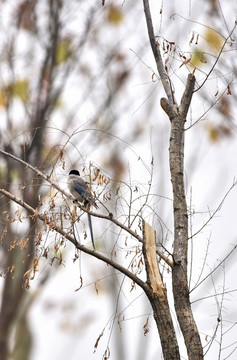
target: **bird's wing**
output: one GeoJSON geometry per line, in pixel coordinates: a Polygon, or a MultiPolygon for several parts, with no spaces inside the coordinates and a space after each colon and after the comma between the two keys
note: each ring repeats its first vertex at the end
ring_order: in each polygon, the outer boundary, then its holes
{"type": "Polygon", "coordinates": [[[77,182],[74,182],[74,187],[75,189],[83,199],[85,201],[85,205],[86,203],[92,205],[97,209],[99,208],[95,202],[94,198],[92,194],[86,186],[86,183],[81,185],[77,182]]]}
{"type": "Polygon", "coordinates": [[[88,200],[88,194],[89,196],[87,189],[83,186],[79,185],[79,184],[74,182],[74,184],[73,184],[75,189],[79,194],[80,195],[81,195],[84,200],[88,200]]]}

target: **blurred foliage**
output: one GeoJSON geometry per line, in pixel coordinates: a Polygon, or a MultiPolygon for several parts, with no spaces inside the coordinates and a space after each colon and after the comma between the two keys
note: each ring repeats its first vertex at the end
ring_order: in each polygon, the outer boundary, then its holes
{"type": "Polygon", "coordinates": [[[26,79],[20,79],[13,82],[6,87],[1,89],[0,92],[0,106],[2,107],[6,107],[9,101],[15,97],[19,98],[23,103],[26,103],[29,97],[29,81],[26,79]]]}
{"type": "Polygon", "coordinates": [[[29,94],[29,83],[27,79],[21,79],[12,83],[9,87],[9,92],[10,96],[14,97],[14,96],[18,97],[23,101],[21,102],[25,102],[28,100],[29,94]]]}
{"type": "Polygon", "coordinates": [[[218,53],[221,49],[224,44],[224,38],[216,31],[213,30],[215,29],[207,28],[204,33],[203,36],[207,43],[212,49],[213,50],[218,53]]]}
{"type": "Polygon", "coordinates": [[[56,64],[59,65],[67,61],[71,55],[71,43],[70,39],[66,39],[59,42],[58,41],[56,52],[56,64]]]}
{"type": "Polygon", "coordinates": [[[108,18],[108,22],[114,25],[119,25],[123,22],[124,18],[123,12],[121,11],[119,7],[112,5],[110,5],[108,9],[108,15],[107,13],[108,18]]]}
{"type": "Polygon", "coordinates": [[[201,49],[196,48],[192,54],[192,56],[190,60],[189,65],[193,68],[200,68],[205,64],[207,63],[207,58],[203,51],[199,50],[201,49]]]}

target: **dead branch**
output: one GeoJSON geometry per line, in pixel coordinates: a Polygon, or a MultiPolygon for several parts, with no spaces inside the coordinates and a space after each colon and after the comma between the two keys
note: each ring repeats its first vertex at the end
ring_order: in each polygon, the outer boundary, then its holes
{"type": "Polygon", "coordinates": [[[128,277],[138,285],[146,291],[147,287],[145,283],[135,275],[127,269],[117,263],[109,258],[105,257],[105,256],[78,243],[75,238],[70,235],[59,226],[50,218],[44,213],[39,213],[38,209],[32,207],[28,204],[22,200],[13,195],[9,192],[3,189],[0,189],[0,193],[1,193],[9,199],[13,201],[22,207],[29,212],[34,219],[38,219],[42,221],[46,225],[50,225],[51,230],[61,234],[65,238],[71,242],[77,249],[82,251],[110,265],[121,272],[128,277]]]}
{"type": "Polygon", "coordinates": [[[156,63],[157,69],[159,74],[165,91],[168,99],[171,103],[176,104],[173,91],[172,92],[171,82],[169,77],[165,70],[162,59],[159,45],[155,38],[152,21],[149,3],[149,0],[143,0],[144,9],[147,26],[149,38],[151,46],[154,56],[156,63]]]}

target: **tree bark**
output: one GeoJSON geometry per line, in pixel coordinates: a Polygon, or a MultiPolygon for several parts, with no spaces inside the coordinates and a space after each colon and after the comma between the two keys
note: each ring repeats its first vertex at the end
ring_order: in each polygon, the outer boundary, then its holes
{"type": "Polygon", "coordinates": [[[187,275],[188,241],[188,218],[184,182],[184,127],[188,110],[191,100],[195,83],[195,78],[191,73],[188,77],[187,84],[179,107],[177,108],[166,99],[161,99],[161,105],[163,109],[169,117],[171,122],[171,129],[169,155],[171,178],[173,193],[174,232],[174,247],[173,256],[172,279],[174,302],[177,318],[184,338],[189,359],[192,360],[199,360],[203,359],[203,350],[198,330],[193,315],[190,302],[187,275]]]}
{"type": "Polygon", "coordinates": [[[156,253],[155,230],[151,227],[143,220],[143,252],[145,263],[147,276],[146,289],[145,291],[152,306],[154,318],[156,322],[161,342],[163,354],[165,360],[180,360],[179,348],[168,303],[166,288],[163,284],[163,280],[159,270],[159,268],[156,253]]]}

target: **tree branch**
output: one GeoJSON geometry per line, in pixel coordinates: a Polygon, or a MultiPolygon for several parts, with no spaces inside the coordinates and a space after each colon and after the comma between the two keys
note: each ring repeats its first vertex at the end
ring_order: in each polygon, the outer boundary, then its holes
{"type": "Polygon", "coordinates": [[[155,230],[143,220],[142,224],[143,228],[143,236],[144,240],[143,245],[143,254],[145,263],[147,278],[147,283],[149,291],[147,291],[147,295],[150,300],[152,307],[154,311],[154,315],[159,333],[161,341],[164,358],[166,360],[180,360],[179,349],[174,327],[167,296],[167,291],[163,283],[163,279],[159,267],[156,254],[156,237],[155,230]]]}
{"type": "Polygon", "coordinates": [[[215,61],[206,77],[202,83],[195,91],[196,92],[200,90],[204,85],[212,73],[215,67],[219,60],[221,55],[223,52],[224,48],[227,43],[227,42],[231,37],[236,28],[237,24],[237,20],[236,20],[233,28],[226,39],[225,40],[223,44],[215,61]]]}
{"type": "Polygon", "coordinates": [[[179,108],[180,115],[184,118],[186,118],[190,105],[192,97],[194,91],[195,81],[196,81],[194,76],[193,74],[189,74],[187,80],[186,86],[183,94],[179,108]]]}
{"type": "Polygon", "coordinates": [[[73,237],[56,224],[55,222],[44,213],[44,214],[39,213],[37,208],[33,208],[28,204],[22,200],[18,198],[9,192],[3,189],[0,189],[0,193],[1,193],[11,200],[18,204],[30,213],[32,218],[36,220],[37,219],[41,220],[45,225],[49,225],[51,230],[56,232],[60,234],[72,243],[77,249],[82,251],[110,265],[128,277],[133,281],[145,291],[147,290],[147,285],[140,279],[130,271],[109,258],[105,257],[105,256],[78,243],[74,237],[73,237]]]}
{"type": "Polygon", "coordinates": [[[171,82],[169,77],[165,70],[162,59],[159,45],[156,40],[155,37],[153,27],[149,3],[149,0],[143,0],[144,9],[147,26],[149,38],[151,46],[154,56],[156,63],[157,69],[159,74],[165,91],[169,101],[173,104],[176,104],[175,97],[174,99],[174,94],[171,87],[171,82]]]}
{"type": "MultiPolygon", "coordinates": [[[[29,168],[30,169],[46,181],[58,191],[64,195],[67,198],[73,201],[76,200],[56,184],[51,180],[50,181],[50,176],[46,175],[36,168],[27,163],[23,160],[14,155],[11,154],[1,149],[0,148],[0,152],[4,155],[17,161],[23,165],[28,169],[29,168]]],[[[83,211],[95,217],[104,219],[109,221],[112,222],[119,227],[124,230],[139,241],[139,242],[143,243],[143,238],[130,228],[125,225],[114,218],[110,215],[105,215],[93,212],[93,211],[88,210],[88,208],[83,206],[82,205],[78,203],[77,206],[83,211]]],[[[171,261],[164,256],[159,250],[157,250],[157,254],[167,263],[167,265],[171,266],[171,261]]]]}
{"type": "MultiPolygon", "coordinates": [[[[0,149],[0,153],[9,157],[19,162],[25,166],[25,167],[30,169],[46,181],[53,187],[67,198],[73,201],[75,200],[74,198],[56,184],[51,180],[49,176],[42,173],[41,171],[27,163],[23,160],[11,154],[0,149]]],[[[82,210],[90,214],[95,217],[101,218],[112,222],[117,225],[124,230],[134,237],[140,242],[143,242],[143,239],[138,234],[122,223],[112,217],[113,216],[107,215],[99,214],[92,211],[89,211],[88,208],[83,206],[78,203],[78,207],[82,210]]]]}

